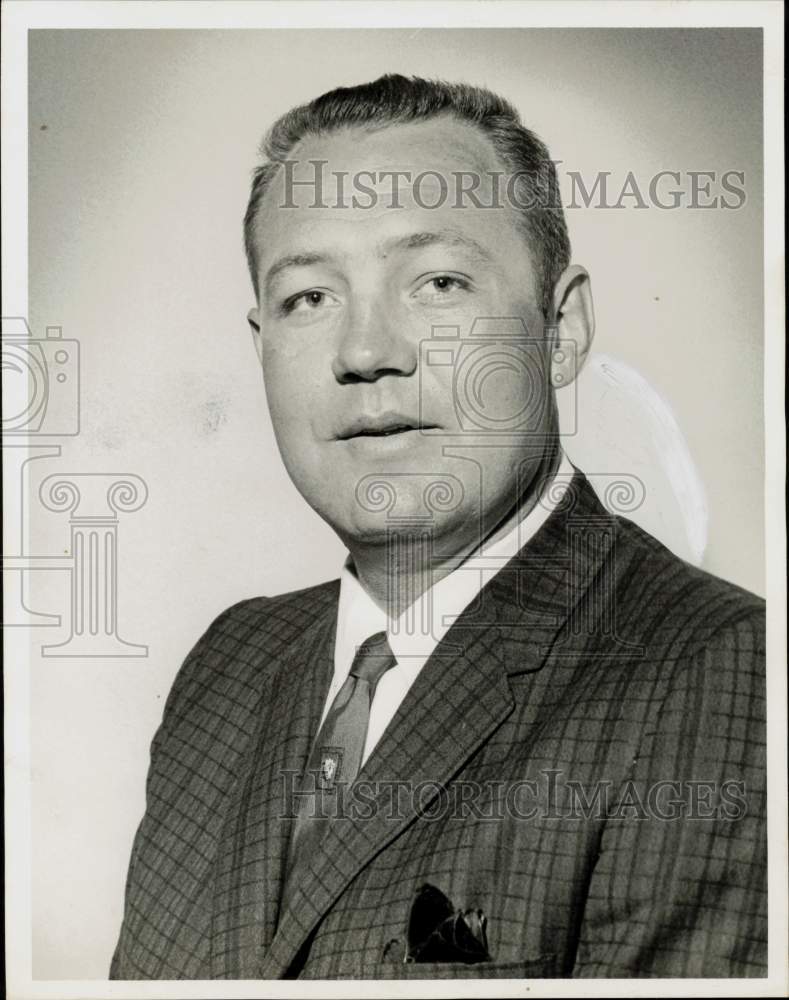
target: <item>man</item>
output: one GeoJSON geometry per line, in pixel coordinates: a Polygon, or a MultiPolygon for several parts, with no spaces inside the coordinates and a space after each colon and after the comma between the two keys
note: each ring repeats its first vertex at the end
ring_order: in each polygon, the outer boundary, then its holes
{"type": "Polygon", "coordinates": [[[590,347],[594,323],[588,274],[573,264],[549,154],[506,102],[483,89],[385,76],[368,85],[331,92],[276,122],[253,182],[244,235],[258,304],[248,313],[281,454],[294,483],[350,550],[340,581],[232,606],[212,624],[180,669],[153,744],[146,811],[131,853],[124,922],[110,973],[115,978],[373,978],[618,976],[752,976],[766,974],[764,746],[764,608],[760,599],[685,564],[629,521],[610,515],[560,450],[555,390],[571,384],[590,347]]]}

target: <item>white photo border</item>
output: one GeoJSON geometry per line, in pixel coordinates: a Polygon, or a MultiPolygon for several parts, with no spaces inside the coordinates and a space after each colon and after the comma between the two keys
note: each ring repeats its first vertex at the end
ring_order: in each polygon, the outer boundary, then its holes
{"type": "MultiPolygon", "coordinates": [[[[165,29],[392,28],[611,27],[762,27],[764,43],[764,174],[766,207],[764,230],[764,412],[766,428],[766,472],[765,489],[768,640],[768,708],[769,976],[763,980],[562,980],[430,981],[429,990],[432,997],[495,996],[749,996],[785,995],[787,988],[787,780],[786,587],[784,371],[785,356],[783,98],[783,10],[779,2],[685,0],[676,3],[593,0],[558,2],[367,2],[363,0],[290,2],[158,0],[154,2],[74,2],[70,0],[5,0],[2,6],[2,122],[4,153],[2,168],[2,264],[4,316],[27,316],[27,31],[41,28],[165,29]]],[[[7,990],[11,998],[70,998],[313,997],[401,997],[425,995],[426,984],[417,982],[325,983],[242,981],[134,982],[32,980],[29,653],[26,636],[18,630],[5,631],[6,930],[7,990]]]]}

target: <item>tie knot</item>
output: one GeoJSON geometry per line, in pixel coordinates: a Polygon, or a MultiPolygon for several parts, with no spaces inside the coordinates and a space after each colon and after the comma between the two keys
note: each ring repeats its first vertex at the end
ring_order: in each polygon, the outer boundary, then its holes
{"type": "Polygon", "coordinates": [[[385,672],[397,663],[389,645],[386,633],[382,631],[371,636],[360,646],[354,658],[350,671],[350,675],[367,682],[370,688],[371,698],[378,682],[385,672]]]}

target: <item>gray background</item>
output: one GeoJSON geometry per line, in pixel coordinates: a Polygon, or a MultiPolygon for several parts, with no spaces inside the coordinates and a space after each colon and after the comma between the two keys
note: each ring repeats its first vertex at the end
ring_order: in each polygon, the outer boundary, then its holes
{"type": "MultiPolygon", "coordinates": [[[[598,326],[596,349],[639,371],[673,411],[706,492],[709,517],[705,569],[764,594],[762,362],[761,31],[752,30],[511,30],[469,31],[36,31],[30,33],[29,323],[37,336],[52,324],[80,341],[82,354],[81,435],[64,443],[62,459],[41,462],[31,483],[53,472],[133,472],[143,477],[151,490],[147,505],[119,525],[120,635],[151,647],[145,660],[43,660],[38,647],[65,637],[55,629],[32,631],[33,873],[34,974],[35,978],[105,978],[119,923],[128,850],[143,808],[148,747],[174,674],[188,649],[218,611],[245,596],[277,593],[337,576],[344,549],[291,487],[276,450],[244,313],[253,302],[241,248],[240,224],[260,136],[278,113],[331,87],[364,81],[389,70],[486,84],[512,100],[566,170],[648,179],[659,170],[744,170],[748,202],[740,210],[576,209],[567,212],[575,259],[591,271],[598,326]]],[[[602,439],[611,472],[650,444],[632,440],[632,426],[614,407],[606,422],[584,423],[584,374],[579,384],[581,432],[565,443],[569,454],[591,473],[600,469],[602,439]]],[[[683,542],[664,486],[656,481],[636,519],[682,553],[683,542]]],[[[58,553],[68,544],[67,517],[33,509],[32,551],[58,553]]],[[[62,574],[39,575],[36,608],[64,614],[67,597],[62,574]]]]}

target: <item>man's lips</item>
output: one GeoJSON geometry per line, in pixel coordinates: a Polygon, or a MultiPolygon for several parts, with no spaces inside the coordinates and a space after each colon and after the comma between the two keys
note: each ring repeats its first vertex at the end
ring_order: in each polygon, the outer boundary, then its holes
{"type": "Polygon", "coordinates": [[[348,440],[361,437],[385,437],[400,434],[406,434],[417,430],[434,429],[437,425],[425,421],[418,418],[412,418],[399,413],[384,413],[377,415],[362,415],[349,422],[337,436],[337,440],[348,440]]]}
{"type": "Polygon", "coordinates": [[[374,437],[387,436],[405,433],[415,430],[416,428],[406,425],[399,425],[379,430],[373,430],[365,429],[352,436],[359,437],[367,436],[374,437]]]}

